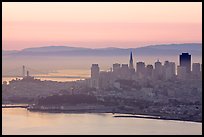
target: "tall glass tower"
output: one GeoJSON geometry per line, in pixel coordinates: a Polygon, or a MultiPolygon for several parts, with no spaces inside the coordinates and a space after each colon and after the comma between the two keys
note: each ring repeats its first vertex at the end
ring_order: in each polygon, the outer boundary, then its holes
{"type": "Polygon", "coordinates": [[[189,73],[191,72],[191,55],[188,53],[182,53],[180,56],[180,66],[185,67],[186,67],[186,72],[189,73]]]}

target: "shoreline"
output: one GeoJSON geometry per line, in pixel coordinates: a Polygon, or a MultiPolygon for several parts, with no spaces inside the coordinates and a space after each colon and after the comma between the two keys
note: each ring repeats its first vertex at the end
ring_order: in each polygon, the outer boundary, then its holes
{"type": "Polygon", "coordinates": [[[114,115],[116,115],[112,117],[117,118],[142,118],[149,119],[166,120],[182,121],[185,122],[192,122],[201,123],[202,125],[202,121],[198,120],[192,120],[183,118],[182,120],[182,118],[178,118],[177,116],[177,118],[169,116],[162,116],[158,114],[156,115],[157,114],[147,113],[136,113],[116,111],[114,112],[110,110],[51,110],[29,109],[27,108],[28,111],[33,112],[51,113],[56,113],[73,114],[78,114],[91,113],[95,114],[100,113],[109,113],[114,115]]]}
{"type": "MultiPolygon", "coordinates": [[[[171,120],[182,121],[193,122],[202,123],[202,117],[200,121],[200,119],[189,119],[192,117],[185,117],[182,115],[172,116],[172,115],[157,113],[145,112],[141,111],[133,112],[126,110],[121,110],[115,109],[115,107],[114,106],[108,107],[103,106],[85,107],[86,108],[79,106],[70,106],[67,108],[46,108],[41,108],[38,106],[33,107],[29,106],[31,107],[22,107],[31,112],[54,113],[65,113],[71,114],[69,113],[76,114],[93,113],[97,114],[98,113],[110,113],[117,116],[113,116],[113,117],[118,118],[141,118],[150,119],[167,120],[171,120]],[[117,115],[118,113],[118,117],[117,115]]],[[[20,107],[13,107],[13,108],[18,108],[20,107]]],[[[2,105],[2,109],[4,108],[2,105]]],[[[11,109],[12,107],[10,108],[8,109],[11,109]]]]}

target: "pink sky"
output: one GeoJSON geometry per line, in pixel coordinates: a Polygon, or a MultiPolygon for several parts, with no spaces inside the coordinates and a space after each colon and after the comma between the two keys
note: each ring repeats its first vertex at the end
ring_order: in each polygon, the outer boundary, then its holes
{"type": "Polygon", "coordinates": [[[194,2],[186,3],[150,3],[152,2],[146,3],[124,3],[120,2],[116,3],[70,3],[72,2],[64,3],[11,3],[3,2],[3,15],[3,22],[2,26],[3,32],[3,49],[8,50],[16,50],[31,47],[36,47],[54,45],[63,45],[81,47],[99,48],[100,47],[139,47],[151,44],[185,43],[202,42],[202,3],[200,2],[192,3],[194,2]]]}

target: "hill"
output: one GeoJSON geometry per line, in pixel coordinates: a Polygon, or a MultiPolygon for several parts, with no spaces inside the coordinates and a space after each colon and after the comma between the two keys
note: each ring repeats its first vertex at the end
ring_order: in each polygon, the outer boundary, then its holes
{"type": "Polygon", "coordinates": [[[124,56],[129,55],[130,51],[133,51],[134,54],[139,55],[149,55],[147,56],[154,55],[177,55],[182,53],[183,52],[188,52],[193,55],[197,55],[202,56],[202,44],[200,43],[185,43],[183,44],[172,44],[154,45],[150,45],[145,47],[135,48],[116,48],[112,47],[106,48],[97,48],[93,49],[89,48],[71,47],[67,46],[47,46],[43,47],[29,48],[18,51],[2,51],[3,55],[10,56],[124,56]]]}

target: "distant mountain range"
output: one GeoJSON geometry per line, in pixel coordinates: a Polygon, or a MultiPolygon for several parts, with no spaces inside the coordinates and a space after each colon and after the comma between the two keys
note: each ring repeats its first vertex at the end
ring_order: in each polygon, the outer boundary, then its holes
{"type": "Polygon", "coordinates": [[[94,49],[88,48],[72,47],[66,46],[48,46],[44,47],[28,48],[18,51],[7,51],[3,50],[2,52],[3,56],[124,56],[129,55],[130,51],[133,51],[133,54],[140,55],[177,55],[182,53],[183,52],[188,52],[193,55],[203,56],[202,55],[202,43],[186,43],[182,44],[170,44],[156,45],[152,45],[144,47],[134,48],[116,48],[112,47],[108,48],[98,48],[94,49]]]}

